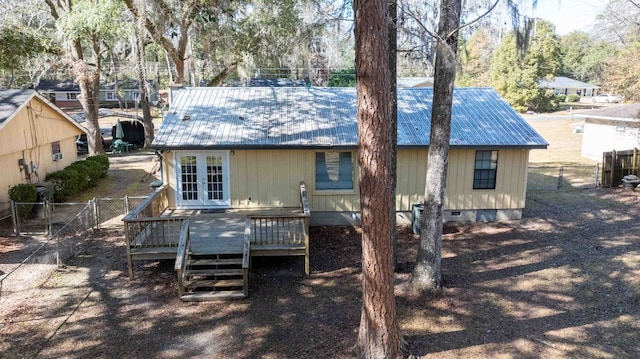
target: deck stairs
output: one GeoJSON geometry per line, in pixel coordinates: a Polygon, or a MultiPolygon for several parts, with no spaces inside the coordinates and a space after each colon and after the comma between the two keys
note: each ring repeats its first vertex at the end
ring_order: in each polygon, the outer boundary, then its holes
{"type": "Polygon", "coordinates": [[[243,270],[243,253],[209,254],[194,255],[193,253],[187,252],[185,260],[185,269],[183,279],[184,290],[180,298],[182,301],[206,301],[224,299],[241,299],[246,297],[247,289],[245,287],[248,280],[244,277],[249,274],[243,270]]]}

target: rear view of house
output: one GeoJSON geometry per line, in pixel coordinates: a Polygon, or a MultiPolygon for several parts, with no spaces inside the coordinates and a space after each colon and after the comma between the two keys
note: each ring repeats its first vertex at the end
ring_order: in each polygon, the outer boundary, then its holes
{"type": "Polygon", "coordinates": [[[44,180],[46,174],[62,169],[77,160],[76,145],[76,137],[80,134],[84,133],[84,129],[66,114],[34,90],[0,90],[0,173],[0,217],[7,213],[10,207],[10,201],[8,197],[8,189],[12,186],[22,183],[32,183],[36,184],[44,180]]]}
{"type": "MultiPolygon", "coordinates": [[[[241,88],[187,88],[178,90],[172,95],[173,101],[153,145],[163,156],[163,180],[168,186],[170,207],[186,209],[251,209],[281,207],[295,207],[299,201],[298,183],[307,183],[312,223],[333,223],[350,222],[360,216],[357,153],[356,93],[354,88],[245,87],[241,88]]],[[[445,207],[445,219],[463,221],[520,219],[525,203],[528,158],[529,150],[547,147],[547,142],[491,88],[460,88],[455,90],[452,120],[451,146],[445,207]]],[[[407,88],[398,90],[398,182],[396,192],[396,207],[399,212],[408,212],[423,199],[429,142],[432,95],[432,88],[407,88]]]]}

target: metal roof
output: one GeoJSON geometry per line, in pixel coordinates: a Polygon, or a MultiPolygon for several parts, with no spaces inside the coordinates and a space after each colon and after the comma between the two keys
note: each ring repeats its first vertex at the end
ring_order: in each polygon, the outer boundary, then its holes
{"type": "Polygon", "coordinates": [[[86,132],[86,129],[74,120],[66,113],[50,102],[36,91],[34,90],[28,90],[10,89],[8,90],[0,90],[0,129],[13,118],[15,114],[28,104],[31,99],[35,97],[53,110],[60,114],[61,117],[66,119],[74,126],[81,130],[82,132],[86,132]]]}
{"type": "MultiPolygon", "coordinates": [[[[178,90],[173,94],[173,101],[151,147],[162,149],[303,148],[316,147],[357,147],[356,88],[282,87],[262,88],[256,87],[213,87],[209,88],[186,88],[178,90]]],[[[454,92],[450,146],[465,147],[496,147],[547,148],[547,142],[511,107],[492,88],[457,88],[454,92]]],[[[398,147],[423,147],[429,144],[433,88],[404,88],[398,90],[398,147]]]]}
{"type": "Polygon", "coordinates": [[[544,80],[540,80],[540,86],[546,88],[554,88],[559,89],[557,88],[578,89],[598,89],[601,87],[599,86],[587,83],[566,77],[555,77],[552,81],[544,80]]]}
{"type": "Polygon", "coordinates": [[[26,90],[11,89],[7,90],[0,90],[0,125],[13,116],[18,110],[22,106],[29,100],[34,96],[34,90],[26,90]]]}

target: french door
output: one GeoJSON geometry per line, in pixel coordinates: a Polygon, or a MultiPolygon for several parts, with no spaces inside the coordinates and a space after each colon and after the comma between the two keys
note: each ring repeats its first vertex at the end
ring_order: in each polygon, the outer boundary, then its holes
{"type": "Polygon", "coordinates": [[[177,202],[179,207],[188,208],[227,207],[230,205],[228,166],[228,153],[224,152],[192,152],[184,153],[176,152],[177,176],[177,202]]]}

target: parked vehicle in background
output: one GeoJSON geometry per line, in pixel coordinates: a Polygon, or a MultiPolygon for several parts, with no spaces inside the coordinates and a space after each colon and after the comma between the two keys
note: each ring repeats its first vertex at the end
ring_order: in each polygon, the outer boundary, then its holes
{"type": "Polygon", "coordinates": [[[593,103],[617,103],[621,102],[622,99],[618,96],[610,94],[600,94],[598,95],[593,97],[592,100],[593,103]]]}

